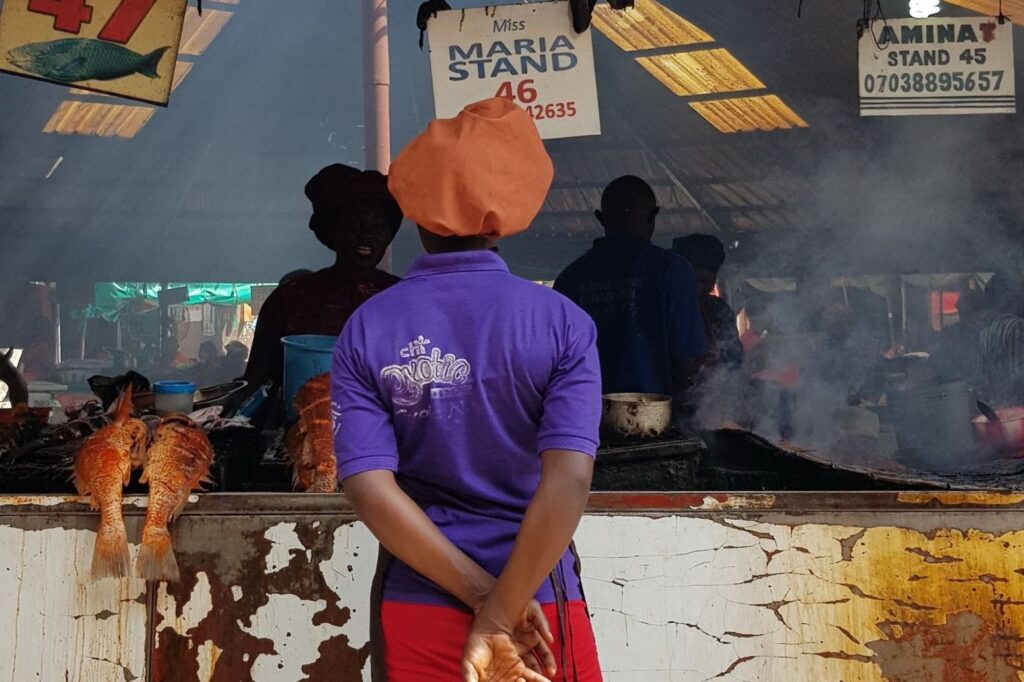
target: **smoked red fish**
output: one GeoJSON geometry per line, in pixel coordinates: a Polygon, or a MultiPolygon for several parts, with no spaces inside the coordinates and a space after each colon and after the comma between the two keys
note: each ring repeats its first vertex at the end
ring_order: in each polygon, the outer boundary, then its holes
{"type": "Polygon", "coordinates": [[[203,482],[207,482],[214,453],[211,443],[202,428],[186,416],[173,416],[163,420],[156,429],[141,481],[149,484],[149,501],[135,573],[140,577],[152,581],[175,581],[179,579],[179,570],[174,554],[168,526],[180,513],[188,499],[189,493],[203,482]]]}
{"type": "Polygon", "coordinates": [[[337,466],[333,443],[333,426],[330,391],[330,375],[326,373],[311,379],[296,395],[294,402],[299,418],[286,437],[286,446],[293,463],[294,481],[297,488],[306,492],[321,493],[335,492],[337,488],[337,466]]]}
{"type": "Polygon", "coordinates": [[[91,567],[92,579],[127,576],[129,571],[129,552],[125,526],[122,514],[122,489],[129,482],[133,458],[145,449],[149,439],[149,430],[141,420],[132,418],[131,386],[122,394],[114,421],[87,438],[76,456],[74,466],[74,485],[80,495],[89,495],[92,509],[100,511],[100,520],[91,567]]]}

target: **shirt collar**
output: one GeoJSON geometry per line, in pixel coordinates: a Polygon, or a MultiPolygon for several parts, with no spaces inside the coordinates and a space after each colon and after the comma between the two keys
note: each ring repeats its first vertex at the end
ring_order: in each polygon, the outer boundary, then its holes
{"type": "Polygon", "coordinates": [[[433,275],[463,272],[495,271],[509,273],[509,268],[502,258],[492,251],[479,250],[419,256],[413,263],[407,272],[405,279],[433,275]]]}

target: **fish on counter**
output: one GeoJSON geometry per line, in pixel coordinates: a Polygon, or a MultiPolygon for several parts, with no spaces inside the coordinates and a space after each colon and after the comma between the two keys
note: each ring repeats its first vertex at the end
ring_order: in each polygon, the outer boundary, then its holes
{"type": "Polygon", "coordinates": [[[17,459],[37,454],[53,454],[70,453],[80,448],[82,441],[111,423],[113,415],[107,412],[98,402],[90,401],[75,413],[68,415],[70,419],[65,423],[44,428],[35,438],[13,450],[10,454],[12,458],[17,459]]]}
{"type": "Polygon", "coordinates": [[[0,414],[0,455],[5,455],[15,450],[24,444],[31,441],[42,429],[45,425],[45,420],[23,403],[19,403],[15,407],[0,414]]]}
{"type": "Polygon", "coordinates": [[[180,514],[187,502],[190,492],[204,482],[209,482],[209,474],[214,455],[213,448],[205,432],[191,418],[184,416],[173,416],[163,420],[156,429],[141,480],[149,485],[149,503],[136,565],[136,576],[151,581],[175,581],[179,579],[179,569],[174,554],[168,525],[180,514]]]}
{"type": "Polygon", "coordinates": [[[123,393],[113,422],[87,438],[75,458],[73,482],[80,495],[90,495],[91,509],[100,511],[100,520],[91,567],[91,576],[94,580],[106,577],[120,577],[128,575],[130,561],[128,544],[122,510],[122,492],[130,479],[133,458],[148,445],[150,434],[148,427],[140,420],[132,417],[131,386],[123,393]]]}
{"type": "Polygon", "coordinates": [[[333,442],[333,425],[330,395],[330,375],[326,373],[313,378],[302,387],[295,397],[294,402],[299,419],[286,436],[286,447],[293,466],[293,483],[301,491],[316,493],[331,493],[336,491],[338,483],[337,474],[337,464],[333,442]]]}
{"type": "Polygon", "coordinates": [[[94,80],[109,81],[136,74],[152,79],[160,78],[157,69],[164,54],[170,47],[160,47],[146,54],[141,54],[111,42],[84,38],[64,38],[45,42],[25,44],[8,51],[7,58],[11,64],[29,73],[51,80],[72,83],[94,80]]]}

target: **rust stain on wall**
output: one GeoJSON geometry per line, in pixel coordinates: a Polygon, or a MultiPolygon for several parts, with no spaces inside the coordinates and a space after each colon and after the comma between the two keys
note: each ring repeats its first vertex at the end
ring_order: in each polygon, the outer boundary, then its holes
{"type": "Polygon", "coordinates": [[[1020,679],[1019,660],[1013,663],[1002,645],[1003,641],[992,626],[974,613],[962,612],[948,617],[942,625],[927,624],[901,626],[889,623],[883,626],[890,638],[869,643],[868,648],[875,652],[875,660],[886,679],[892,682],[919,682],[926,680],[957,682],[981,682],[1012,681],[1020,679]]]}
{"type": "Polygon", "coordinates": [[[932,506],[1012,506],[1024,503],[1024,494],[988,492],[906,492],[897,494],[897,502],[911,505],[932,506]]]}
{"type": "Polygon", "coordinates": [[[704,497],[699,505],[690,506],[692,510],[722,511],[729,510],[747,510],[770,509],[774,507],[776,499],[774,495],[710,495],[704,497]]]}
{"type": "MultiPolygon", "coordinates": [[[[261,678],[254,668],[261,656],[288,656],[280,650],[282,641],[260,635],[261,611],[271,607],[272,595],[287,595],[303,601],[323,604],[305,626],[345,625],[351,615],[320,577],[319,563],[330,560],[334,551],[333,531],[344,522],[295,523],[295,531],[305,551],[292,551],[287,566],[268,572],[267,559],[272,549],[266,529],[280,520],[232,518],[233,533],[229,536],[222,533],[216,519],[204,520],[185,517],[183,526],[175,536],[182,576],[182,582],[165,586],[168,601],[172,599],[178,617],[197,591],[199,573],[208,576],[211,610],[203,619],[185,632],[163,625],[159,612],[155,624],[158,633],[152,657],[153,679],[169,682],[191,682],[198,679],[200,646],[209,641],[219,654],[209,667],[211,682],[234,682],[261,678]]],[[[345,635],[335,635],[320,645],[317,659],[301,669],[308,680],[336,679],[360,680],[361,670],[369,654],[369,646],[353,648],[345,635]]],[[[300,623],[284,636],[298,641],[311,635],[300,623]]],[[[263,679],[273,679],[273,670],[263,673],[263,679]]]]}
{"type": "Polygon", "coordinates": [[[835,613],[852,640],[866,643],[844,650],[851,655],[869,655],[885,679],[894,682],[972,682],[1024,680],[1024,578],[1016,569],[1024,559],[1024,531],[998,535],[972,530],[941,529],[930,536],[900,528],[868,528],[850,551],[851,560],[837,565],[836,575],[856,598],[849,608],[835,613]]]}

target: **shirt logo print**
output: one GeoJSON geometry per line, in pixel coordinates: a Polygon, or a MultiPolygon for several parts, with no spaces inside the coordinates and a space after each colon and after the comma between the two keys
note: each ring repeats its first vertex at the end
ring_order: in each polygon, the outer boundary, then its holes
{"type": "Polygon", "coordinates": [[[339,434],[341,425],[341,407],[337,402],[333,401],[331,403],[332,427],[334,437],[337,438],[339,434]]]}
{"type": "Polygon", "coordinates": [[[417,405],[422,399],[426,388],[438,384],[452,387],[463,386],[469,383],[471,375],[471,366],[468,360],[459,358],[450,353],[445,353],[438,347],[427,350],[432,343],[430,339],[421,335],[399,350],[400,357],[409,361],[405,363],[386,366],[380,371],[380,377],[391,389],[392,400],[395,405],[405,407],[417,405]]]}

